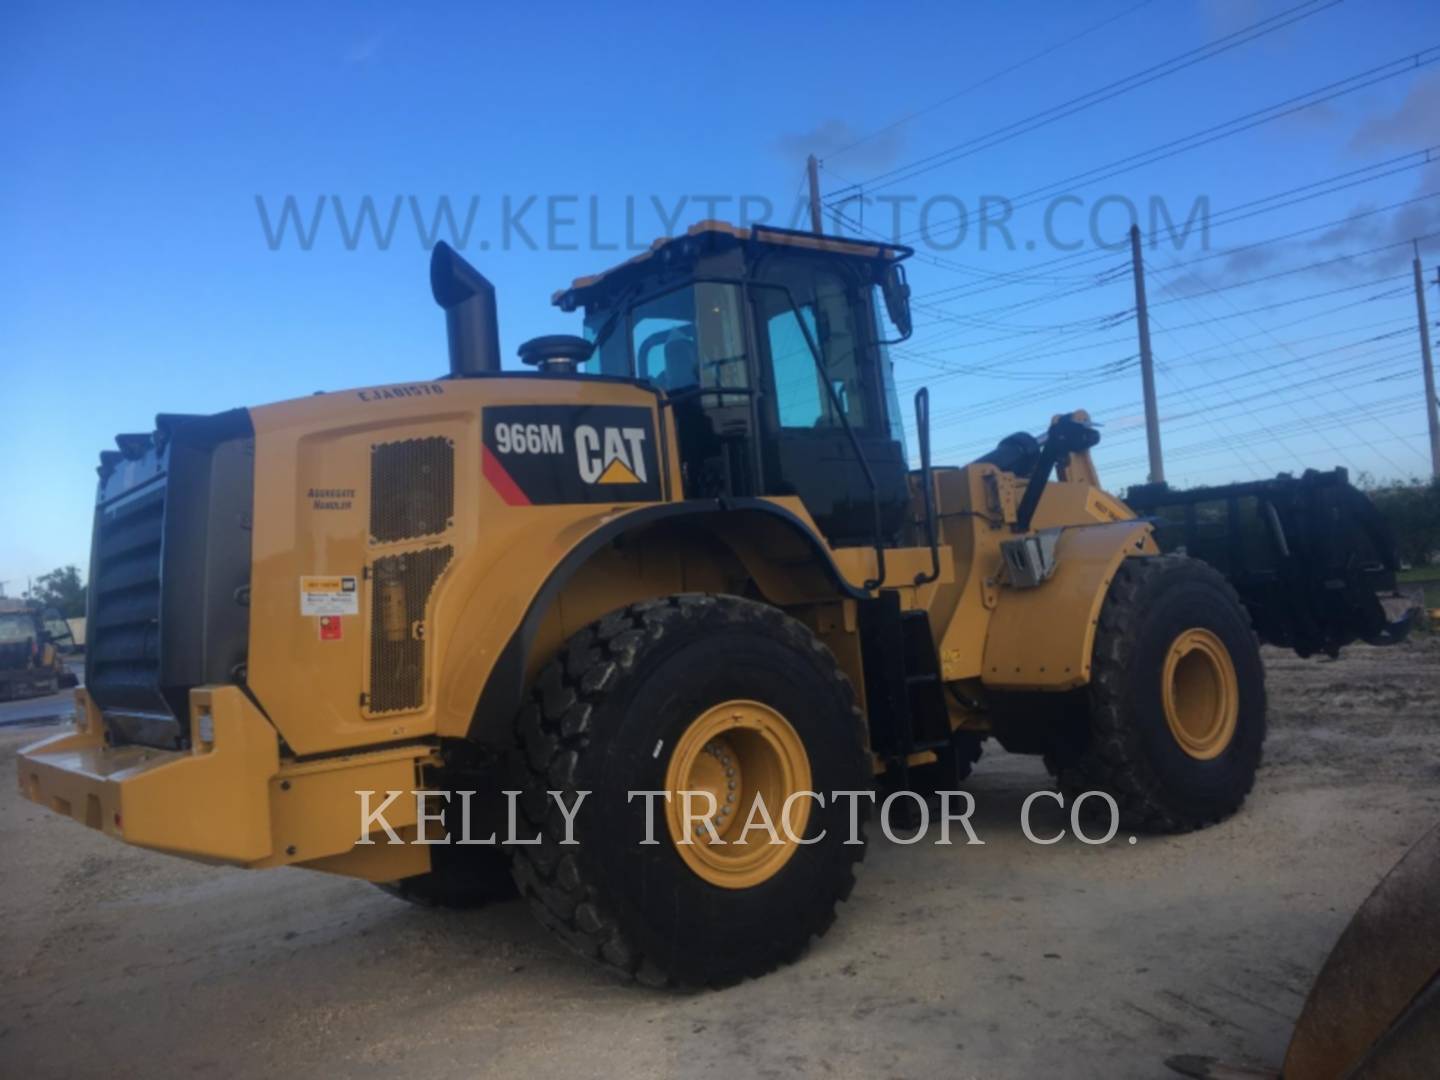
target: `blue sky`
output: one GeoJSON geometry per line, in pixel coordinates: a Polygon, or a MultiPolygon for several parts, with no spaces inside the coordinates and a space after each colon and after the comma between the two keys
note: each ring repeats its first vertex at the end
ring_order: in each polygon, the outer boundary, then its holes
{"type": "MultiPolygon", "coordinates": [[[[443,323],[427,292],[425,239],[442,196],[460,222],[475,208],[466,254],[498,284],[504,350],[537,333],[577,330],[577,320],[548,306],[554,289],[627,256],[592,246],[624,242],[627,196],[640,240],[706,215],[703,196],[723,196],[714,216],[737,218],[740,196],[770,200],[781,223],[790,222],[807,149],[821,155],[827,199],[853,192],[913,196],[900,221],[911,231],[927,198],[932,226],[953,216],[946,198],[1015,197],[1440,45],[1440,4],[1406,0],[1311,5],[1289,25],[1145,86],[885,188],[864,182],[1022,120],[1297,6],[1301,0],[1202,2],[1107,0],[1091,4],[510,5],[8,5],[0,19],[0,228],[0,349],[7,416],[0,428],[0,576],[10,593],[55,564],[86,563],[95,457],[115,432],[148,430],[156,412],[208,412],[331,389],[433,376],[445,368],[443,323]],[[347,246],[335,215],[337,198],[349,225],[368,195],[382,226],[397,214],[387,245],[371,231],[347,246]],[[311,243],[272,236],[287,195],[315,230],[311,243]],[[521,219],[535,250],[502,217],[534,197],[521,219]]],[[[1102,195],[1163,202],[1181,217],[1202,197],[1215,213],[1349,173],[1365,182],[1212,228],[1208,244],[1148,250],[1162,428],[1171,483],[1219,482],[1336,463],[1386,477],[1427,471],[1414,311],[1405,238],[1440,231],[1439,165],[1401,156],[1440,145],[1440,63],[1427,63],[1305,110],[1097,182],[1054,189],[1079,199],[1054,211],[1065,240],[1085,235],[1085,217],[1102,195]],[[1295,232],[1291,239],[1227,255],[1224,251],[1295,232]]],[[[976,228],[953,250],[924,245],[911,266],[918,331],[895,356],[902,390],[931,383],[939,460],[966,461],[1009,430],[1042,428],[1054,411],[1085,406],[1105,423],[1101,478],[1116,489],[1143,479],[1131,285],[1122,253],[1087,247],[1065,264],[1043,239],[1043,203],[1014,212],[1012,252],[997,236],[981,251],[976,228]]],[[[1102,240],[1124,236],[1123,204],[1113,199],[1098,220],[1102,240]]],[[[871,202],[863,227],[888,230],[891,208],[871,202]]],[[[1432,281],[1440,242],[1421,243],[1432,281]]]]}

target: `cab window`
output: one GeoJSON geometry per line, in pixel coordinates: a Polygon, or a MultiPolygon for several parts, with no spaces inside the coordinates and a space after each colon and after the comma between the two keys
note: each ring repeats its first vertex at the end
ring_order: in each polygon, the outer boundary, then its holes
{"type": "Polygon", "coordinates": [[[854,292],[847,278],[813,259],[789,259],[770,263],[763,284],[754,290],[758,318],[772,376],[778,424],[785,429],[830,429],[843,427],[846,419],[853,428],[865,428],[871,415],[861,361],[864,345],[854,306],[854,292]],[[819,350],[821,363],[816,363],[815,350],[819,350]]]}
{"type": "Polygon", "coordinates": [[[631,311],[630,324],[635,377],[648,380],[669,393],[692,388],[723,390],[727,388],[745,389],[748,381],[740,291],[735,285],[710,282],[698,282],[640,303],[631,311]]]}
{"type": "Polygon", "coordinates": [[[581,368],[585,373],[624,377],[630,377],[629,351],[622,318],[617,318],[611,309],[587,309],[583,325],[583,336],[597,348],[581,368]]]}
{"type": "Polygon", "coordinates": [[[25,642],[34,638],[35,634],[33,619],[29,614],[21,612],[0,613],[0,644],[16,644],[25,642]]]}

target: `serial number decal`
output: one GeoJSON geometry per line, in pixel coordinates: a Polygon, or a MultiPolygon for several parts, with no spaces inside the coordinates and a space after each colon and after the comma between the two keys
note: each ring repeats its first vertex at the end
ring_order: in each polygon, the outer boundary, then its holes
{"type": "Polygon", "coordinates": [[[436,382],[364,389],[355,392],[359,400],[367,402],[395,399],[440,395],[444,393],[444,387],[436,382]]]}
{"type": "Polygon", "coordinates": [[[661,498],[654,418],[650,409],[633,406],[498,406],[485,409],[482,420],[482,472],[505,501],[512,505],[657,501],[661,498]]]}

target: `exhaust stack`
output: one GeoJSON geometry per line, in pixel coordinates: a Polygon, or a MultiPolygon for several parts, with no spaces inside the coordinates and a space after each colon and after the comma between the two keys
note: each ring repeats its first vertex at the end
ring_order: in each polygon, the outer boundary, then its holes
{"type": "Polygon", "coordinates": [[[501,371],[495,291],[493,285],[449,245],[442,241],[433,248],[430,269],[431,288],[435,300],[446,312],[450,376],[460,378],[501,371]]]}

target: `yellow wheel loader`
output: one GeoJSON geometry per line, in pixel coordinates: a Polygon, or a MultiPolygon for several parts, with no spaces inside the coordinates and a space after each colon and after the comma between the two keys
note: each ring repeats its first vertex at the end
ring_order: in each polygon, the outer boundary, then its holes
{"type": "Polygon", "coordinates": [[[1064,793],[1107,792],[1128,828],[1191,830],[1234,813],[1252,786],[1266,728],[1262,663],[1244,610],[1222,576],[1202,563],[1157,551],[1150,526],[1099,487],[1089,451],[1099,437],[1083,412],[1055,417],[1043,439],[1020,433],[962,468],[931,463],[927,394],[915,399],[919,466],[911,469],[887,348],[912,330],[901,246],[707,221],[553,297],[561,311],[582,313],[584,336],[539,337],[519,349],[531,371],[501,371],[493,286],[443,243],[432,252],[431,291],[446,314],[450,373],[437,379],[333,392],[211,416],[159,415],[154,433],[121,436],[102,457],[95,516],[86,679],[75,729],[27,749],[18,764],[26,796],[126,842],[193,858],[259,868],[295,865],[368,879],[421,904],[479,904],[518,886],[540,919],[578,950],[646,982],[685,986],[726,984],[796,957],[849,893],[876,791],[950,791],[967,775],[985,740],[1045,758],[1064,793]]]}

